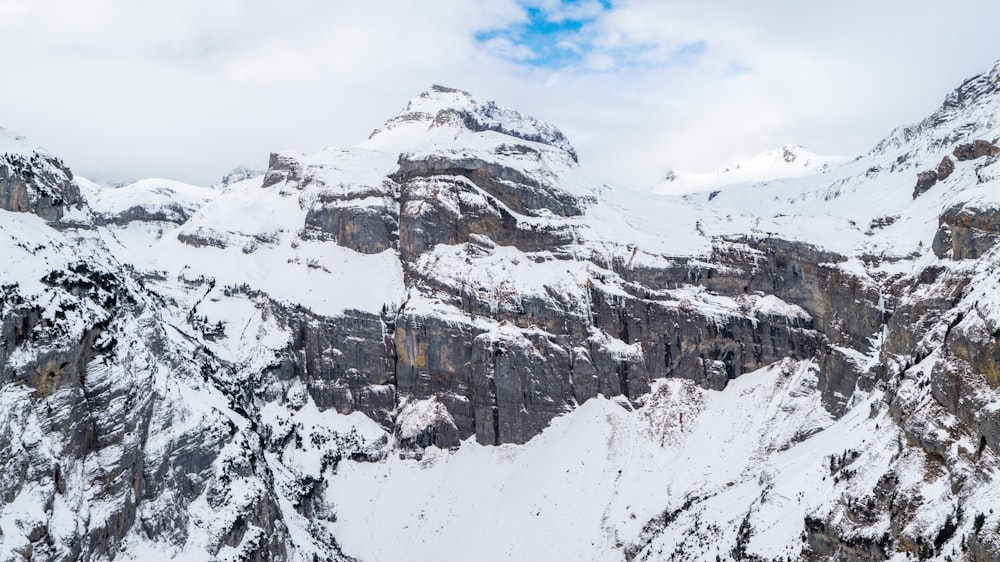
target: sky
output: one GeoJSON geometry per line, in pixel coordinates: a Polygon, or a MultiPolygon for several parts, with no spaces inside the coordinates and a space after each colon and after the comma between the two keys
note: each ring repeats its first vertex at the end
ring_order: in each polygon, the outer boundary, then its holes
{"type": "Polygon", "coordinates": [[[645,190],[670,170],[705,172],[786,143],[799,143],[820,154],[852,156],[868,149],[897,126],[914,123],[935,109],[951,89],[1000,60],[1000,2],[961,4],[913,0],[819,2],[794,0],[446,0],[345,2],[340,0],[0,0],[0,39],[4,76],[0,94],[0,124],[32,139],[66,161],[77,173],[103,182],[163,176],[208,186],[235,166],[266,167],[269,152],[292,149],[307,152],[357,144],[433,83],[459,88],[557,125],[577,148],[583,168],[613,184],[645,190]]]}

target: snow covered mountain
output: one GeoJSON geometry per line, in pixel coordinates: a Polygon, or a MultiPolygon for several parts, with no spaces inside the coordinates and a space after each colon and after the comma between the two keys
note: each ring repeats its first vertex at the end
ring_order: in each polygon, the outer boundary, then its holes
{"type": "Polygon", "coordinates": [[[999,179],[995,174],[1000,65],[960,86],[926,121],[896,131],[872,150],[850,161],[822,163],[793,147],[734,171],[710,191],[679,196],[611,190],[586,174],[566,136],[553,126],[455,89],[433,86],[356,147],[312,154],[273,153],[263,176],[249,173],[214,189],[149,179],[112,190],[73,176],[59,160],[5,130],[0,138],[0,244],[9,266],[0,270],[0,489],[0,558],[58,560],[907,560],[998,560],[1000,412],[999,179]]]}
{"type": "Polygon", "coordinates": [[[845,159],[817,154],[799,145],[787,144],[777,149],[767,151],[742,161],[730,164],[713,173],[696,173],[669,171],[662,182],[653,187],[653,191],[657,193],[679,195],[706,191],[713,192],[725,186],[733,186],[737,184],[749,184],[785,178],[796,178],[819,173],[829,170],[831,166],[845,159]]]}

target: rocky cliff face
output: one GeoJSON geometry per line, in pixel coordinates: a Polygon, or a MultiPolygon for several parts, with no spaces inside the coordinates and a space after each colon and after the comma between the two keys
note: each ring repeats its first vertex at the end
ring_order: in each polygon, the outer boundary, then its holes
{"type": "Polygon", "coordinates": [[[163,303],[145,289],[131,268],[121,266],[105,248],[96,230],[77,224],[56,224],[82,203],[71,173],[56,159],[38,153],[5,158],[3,185],[6,195],[0,243],[8,263],[0,293],[0,440],[0,493],[5,501],[0,517],[0,555],[6,560],[102,560],[143,553],[141,542],[151,537],[172,545],[197,544],[207,552],[249,560],[269,560],[286,556],[288,539],[255,435],[231,408],[232,402],[213,384],[213,377],[225,368],[195,343],[176,338],[176,329],[163,317],[163,303]]]}
{"type": "Polygon", "coordinates": [[[496,510],[523,503],[542,524],[528,527],[518,548],[500,532],[488,559],[584,556],[600,559],[883,560],[902,557],[1000,560],[994,476],[1000,447],[997,388],[1000,383],[1000,301],[995,297],[999,199],[992,192],[990,134],[997,111],[994,71],[963,85],[932,118],[896,133],[865,156],[814,176],[714,192],[709,199],[647,196],[612,190],[585,176],[569,143],[557,128],[457,90],[434,86],[355,149],[273,154],[267,171],[216,190],[145,181],[113,191],[83,184],[90,205],[57,230],[42,221],[59,221],[80,199],[80,185],[58,161],[26,150],[0,167],[2,244],[20,267],[2,274],[0,350],[0,436],[2,554],[5,559],[142,559],[151,555],[204,560],[346,560],[448,552],[467,539],[444,538],[476,519],[473,497],[492,502],[481,486],[450,496],[467,479],[511,487],[496,510]],[[566,491],[550,480],[541,505],[520,490],[532,477],[504,479],[503,467],[523,460],[528,475],[559,466],[593,487],[566,491]],[[435,496],[412,505],[438,467],[456,467],[435,496]],[[377,539],[365,530],[388,519],[415,530],[377,539]],[[916,171],[943,165],[948,171],[913,194],[916,171]],[[539,529],[552,529],[567,551],[548,551],[539,529]],[[462,465],[480,454],[499,454],[486,464],[462,465]],[[560,460],[538,461],[546,448],[560,451],[560,460]],[[580,446],[559,449],[559,435],[580,446]]]}
{"type": "Polygon", "coordinates": [[[39,149],[34,149],[22,138],[0,127],[0,209],[15,212],[27,212],[35,214],[49,221],[59,221],[67,208],[81,206],[80,189],[73,180],[73,176],[69,169],[58,159],[39,149]]]}

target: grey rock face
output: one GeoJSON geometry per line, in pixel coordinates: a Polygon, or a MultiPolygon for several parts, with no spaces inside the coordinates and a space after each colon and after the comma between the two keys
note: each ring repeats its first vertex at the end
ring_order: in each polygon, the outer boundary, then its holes
{"type": "Polygon", "coordinates": [[[742,279],[747,281],[741,286],[725,275],[703,281],[705,285],[724,293],[738,290],[761,291],[802,307],[816,319],[818,328],[834,343],[863,351],[870,350],[869,337],[888,319],[888,311],[879,309],[879,301],[884,298],[877,285],[870,280],[844,271],[835,265],[845,261],[846,257],[802,243],[771,238],[747,239],[749,248],[763,254],[764,259],[747,260],[748,252],[732,252],[725,256],[719,256],[719,264],[742,266],[742,279]]]}
{"type": "Polygon", "coordinates": [[[938,231],[934,241],[933,250],[939,258],[949,257],[956,260],[973,259],[982,256],[1000,240],[1000,209],[992,208],[984,208],[967,204],[958,204],[945,211],[940,218],[938,231]]]}
{"type": "MultiPolygon", "coordinates": [[[[536,179],[530,178],[518,170],[474,157],[449,157],[441,155],[433,155],[415,160],[403,154],[399,162],[399,169],[393,176],[400,184],[418,177],[441,176],[464,176],[481,189],[501,202],[514,212],[528,216],[536,216],[543,209],[560,216],[574,216],[582,213],[581,202],[571,195],[558,187],[544,184],[536,179]]],[[[523,147],[527,154],[531,154],[531,149],[523,147]]]]}
{"type": "MultiPolygon", "coordinates": [[[[636,266],[613,258],[605,280],[574,292],[497,298],[489,287],[457,290],[448,273],[424,267],[424,258],[441,245],[463,246],[471,261],[508,245],[537,260],[581,260],[569,250],[578,234],[562,218],[580,215],[588,202],[516,169],[475,157],[442,153],[418,157],[402,155],[392,181],[377,187],[353,186],[324,187],[310,200],[302,237],[329,240],[367,254],[398,247],[407,286],[423,298],[437,300],[453,312],[446,317],[411,310],[385,311],[382,318],[353,313],[332,319],[310,318],[292,310],[282,315],[296,336],[287,354],[271,369],[272,399],[281,395],[292,381],[304,380],[317,406],[342,412],[361,411],[393,432],[407,424],[407,409],[422,404],[439,414],[422,430],[401,440],[402,447],[454,447],[471,435],[484,444],[523,443],[542,431],[553,418],[600,394],[635,400],[649,391],[652,378],[683,377],[720,391],[732,379],[787,357],[798,359],[822,358],[822,389],[827,409],[839,415],[865,372],[838,349],[841,345],[868,352],[871,337],[889,318],[873,283],[849,274],[835,265],[846,258],[799,243],[767,238],[739,238],[718,246],[715,254],[696,266],[679,259],[664,267],[636,266]],[[745,305],[745,311],[715,318],[662,288],[695,286],[745,305]],[[765,294],[798,307],[788,314],[758,311],[753,304],[765,294]]],[[[295,186],[319,184],[294,158],[273,157],[268,176],[295,186]]],[[[507,146],[530,162],[540,158],[533,148],[507,146]]],[[[605,271],[606,263],[592,264],[605,271]]]]}
{"type": "Polygon", "coordinates": [[[264,175],[262,183],[262,187],[267,188],[282,182],[287,182],[297,186],[302,177],[303,173],[302,167],[294,156],[284,154],[272,153],[269,158],[268,168],[264,175]]]}
{"type": "Polygon", "coordinates": [[[955,165],[951,158],[945,155],[936,170],[937,172],[938,180],[943,181],[950,177],[955,169],[955,165]]]}
{"type": "Polygon", "coordinates": [[[381,186],[342,186],[321,191],[309,205],[301,236],[305,239],[330,241],[364,254],[373,254],[397,247],[398,243],[399,221],[398,186],[387,179],[381,186]]]}
{"type": "Polygon", "coordinates": [[[227,187],[233,184],[250,179],[264,175],[264,171],[259,169],[243,167],[242,166],[233,169],[222,177],[221,181],[218,185],[218,187],[227,187]]]}
{"type": "Polygon", "coordinates": [[[58,221],[63,215],[65,208],[82,204],[79,188],[75,183],[71,172],[57,159],[35,153],[30,156],[17,154],[0,156],[0,209],[16,212],[27,212],[35,214],[49,221],[58,221]]]}
{"type": "Polygon", "coordinates": [[[913,197],[914,199],[927,191],[936,184],[939,178],[939,173],[935,170],[927,170],[929,171],[920,172],[917,177],[917,181],[914,188],[913,197]]]}
{"type": "Polygon", "coordinates": [[[179,204],[175,204],[152,209],[142,206],[131,207],[121,213],[110,215],[94,215],[94,224],[98,226],[116,225],[123,226],[136,222],[158,222],[176,225],[181,225],[192,216],[191,210],[179,204]]]}
{"type": "Polygon", "coordinates": [[[274,501],[265,494],[249,505],[238,505],[245,492],[231,489],[229,483],[253,473],[254,481],[269,478],[250,460],[258,453],[251,447],[233,447],[248,437],[219,415],[209,415],[192,424],[190,406],[156,389],[157,378],[170,371],[180,385],[202,380],[198,369],[219,369],[219,365],[195,350],[178,349],[154,322],[153,304],[124,273],[82,261],[44,276],[50,303],[46,309],[26,300],[16,287],[5,287],[0,300],[0,357],[3,363],[0,412],[6,423],[0,438],[7,444],[21,443],[25,446],[2,448],[0,493],[9,503],[26,494],[47,506],[46,519],[25,521],[22,537],[9,536],[4,540],[23,541],[22,554],[40,559],[111,559],[120,553],[125,536],[133,532],[178,548],[187,542],[191,521],[190,505],[205,493],[212,497],[208,503],[232,513],[232,521],[217,521],[221,528],[216,550],[224,545],[245,551],[248,560],[267,560],[284,557],[285,540],[274,501]],[[224,455],[232,467],[246,462],[248,474],[216,472],[224,455]],[[259,529],[255,538],[240,531],[240,527],[259,529]]]}
{"type": "MultiPolygon", "coordinates": [[[[811,318],[795,318],[759,313],[755,316],[733,316],[714,323],[693,306],[682,303],[636,298],[624,298],[601,293],[595,289],[592,293],[594,325],[626,343],[639,342],[642,352],[641,361],[633,365],[631,361],[616,369],[612,364],[611,372],[618,372],[619,378],[601,385],[600,391],[605,394],[622,394],[633,398],[648,392],[650,379],[664,377],[680,377],[698,381],[705,387],[720,390],[733,378],[785,357],[810,358],[818,352],[822,341],[811,318]]],[[[598,371],[608,373],[606,364],[598,371]]]]}
{"type": "Polygon", "coordinates": [[[265,374],[265,383],[269,388],[264,398],[268,401],[278,398],[287,391],[289,381],[302,381],[319,408],[323,410],[331,408],[343,414],[359,411],[385,426],[391,426],[396,400],[396,377],[390,325],[381,317],[360,313],[353,313],[335,318],[320,317],[303,310],[288,310],[278,307],[276,311],[292,329],[293,338],[285,355],[281,356],[265,374]]]}
{"type": "Polygon", "coordinates": [[[474,185],[449,177],[415,178],[403,183],[400,202],[399,249],[404,261],[412,261],[438,244],[461,244],[486,235],[489,244],[514,246],[524,251],[557,251],[571,240],[572,234],[567,228],[547,224],[537,225],[513,213],[496,198],[474,185]]]}

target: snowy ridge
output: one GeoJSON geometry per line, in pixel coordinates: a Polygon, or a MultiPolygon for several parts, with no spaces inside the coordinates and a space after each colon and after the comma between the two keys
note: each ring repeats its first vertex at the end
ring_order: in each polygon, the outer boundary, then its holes
{"type": "Polygon", "coordinates": [[[85,182],[81,182],[88,205],[99,221],[113,222],[123,224],[138,220],[167,222],[179,225],[184,223],[199,209],[218,195],[213,190],[166,179],[145,179],[117,188],[104,188],[85,182]]]}
{"type": "Polygon", "coordinates": [[[40,147],[32,143],[29,139],[14,132],[6,128],[0,127],[0,155],[30,157],[35,154],[48,155],[46,151],[40,147]]]}
{"type": "Polygon", "coordinates": [[[903,151],[900,164],[928,150],[940,150],[965,138],[982,137],[993,138],[989,133],[997,127],[997,102],[1000,98],[1000,61],[985,72],[969,79],[946,96],[942,106],[919,123],[898,128],[868,152],[867,156],[889,154],[902,148],[911,148],[910,152],[903,151]]]}
{"type": "Polygon", "coordinates": [[[994,160],[989,158],[954,162],[955,172],[938,182],[919,198],[913,194],[919,171],[936,169],[945,158],[956,160],[953,153],[960,145],[984,140],[988,142],[999,136],[1000,92],[996,86],[999,71],[995,66],[988,73],[970,80],[948,97],[940,109],[917,125],[898,129],[867,153],[848,162],[832,166],[824,173],[722,188],[710,194],[693,194],[685,198],[720,208],[733,208],[775,221],[782,236],[809,241],[848,255],[872,255],[896,258],[924,254],[931,245],[939,217],[946,209],[974,199],[989,207],[997,202],[995,185],[998,175],[991,168],[994,160]]]}
{"type": "Polygon", "coordinates": [[[519,139],[553,146],[567,153],[576,161],[576,152],[564,135],[554,126],[518,112],[498,105],[493,102],[476,98],[467,92],[435,85],[430,90],[411,100],[399,115],[391,119],[381,128],[372,133],[368,145],[385,147],[393,137],[404,135],[403,131],[415,131],[423,133],[436,128],[443,128],[442,134],[447,134],[449,129],[466,129],[473,132],[492,131],[519,139]]]}
{"type": "Polygon", "coordinates": [[[804,176],[826,171],[844,159],[839,157],[820,155],[812,152],[800,145],[787,144],[777,149],[767,151],[739,162],[728,165],[714,173],[668,172],[664,181],[653,187],[655,193],[678,195],[708,191],[714,191],[735,184],[751,183],[804,176]]]}

